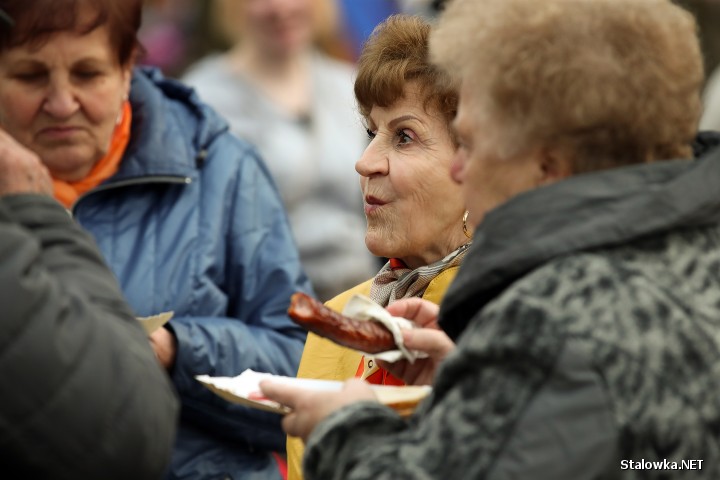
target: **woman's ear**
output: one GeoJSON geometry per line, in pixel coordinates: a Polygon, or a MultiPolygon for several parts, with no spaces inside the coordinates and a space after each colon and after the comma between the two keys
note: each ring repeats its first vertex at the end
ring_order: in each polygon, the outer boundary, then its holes
{"type": "Polygon", "coordinates": [[[539,186],[550,184],[568,177],[572,175],[573,169],[573,164],[572,159],[566,149],[551,147],[545,147],[540,150],[538,157],[540,176],[539,186]]]}

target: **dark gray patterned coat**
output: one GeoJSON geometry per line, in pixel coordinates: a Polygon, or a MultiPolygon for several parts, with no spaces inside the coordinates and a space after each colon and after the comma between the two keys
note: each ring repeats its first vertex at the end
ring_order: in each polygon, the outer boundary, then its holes
{"type": "Polygon", "coordinates": [[[522,194],[489,214],[476,233],[474,243],[441,308],[441,326],[457,341],[457,348],[438,373],[433,394],[408,423],[378,404],[360,403],[338,411],[318,426],[309,440],[304,466],[307,479],[534,479],[720,479],[720,150],[695,161],[671,161],[576,176],[554,185],[522,194]]]}

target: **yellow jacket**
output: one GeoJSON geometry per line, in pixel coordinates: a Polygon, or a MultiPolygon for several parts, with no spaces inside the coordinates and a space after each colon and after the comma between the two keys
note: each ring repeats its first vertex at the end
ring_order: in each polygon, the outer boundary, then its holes
{"type": "MultiPolygon", "coordinates": [[[[362,357],[359,352],[340,346],[326,339],[310,333],[307,338],[300,363],[297,377],[332,380],[344,380],[354,377],[362,357]]],[[[302,480],[302,458],[305,446],[300,438],[288,437],[287,444],[288,480],[302,480]]],[[[451,267],[442,272],[430,282],[422,298],[439,304],[456,274],[459,267],[451,267]]],[[[326,303],[327,306],[340,313],[351,296],[356,293],[368,295],[372,283],[372,279],[340,294],[326,303]]]]}

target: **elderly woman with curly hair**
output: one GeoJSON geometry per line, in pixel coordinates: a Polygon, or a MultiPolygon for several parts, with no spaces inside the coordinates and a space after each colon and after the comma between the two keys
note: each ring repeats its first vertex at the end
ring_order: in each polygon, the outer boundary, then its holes
{"type": "MultiPolygon", "coordinates": [[[[719,479],[720,360],[720,150],[709,148],[718,138],[696,138],[703,71],[694,18],[668,0],[456,0],[451,2],[430,42],[434,59],[461,82],[460,99],[454,126],[460,146],[450,172],[462,187],[475,231],[473,245],[441,304],[437,337],[457,343],[425,362],[434,390],[408,422],[377,401],[365,383],[351,380],[340,394],[319,394],[268,382],[262,385],[266,395],[293,408],[283,421],[287,433],[308,439],[304,468],[306,478],[378,479],[383,478],[530,478],[534,479],[667,478],[719,479]]],[[[389,305],[391,312],[419,319],[433,318],[435,307],[417,298],[389,305]]],[[[403,376],[418,365],[402,365],[391,370],[403,376]]]]}

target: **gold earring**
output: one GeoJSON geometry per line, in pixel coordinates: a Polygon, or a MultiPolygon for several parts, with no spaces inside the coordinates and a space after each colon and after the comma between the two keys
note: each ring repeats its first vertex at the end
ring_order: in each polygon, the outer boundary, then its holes
{"type": "Polygon", "coordinates": [[[467,223],[467,219],[469,214],[469,210],[466,210],[462,218],[463,224],[462,226],[464,235],[469,239],[471,239],[472,237],[473,236],[469,233],[467,223]]]}

